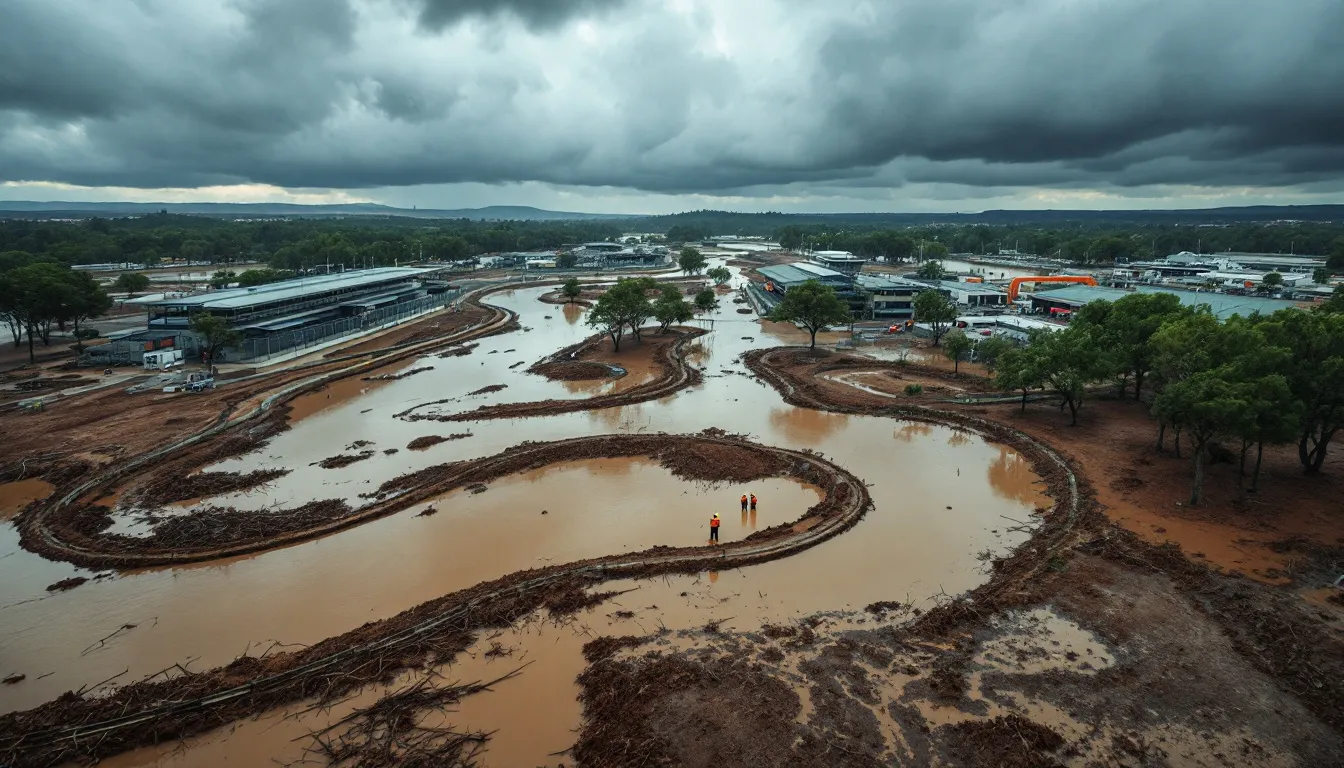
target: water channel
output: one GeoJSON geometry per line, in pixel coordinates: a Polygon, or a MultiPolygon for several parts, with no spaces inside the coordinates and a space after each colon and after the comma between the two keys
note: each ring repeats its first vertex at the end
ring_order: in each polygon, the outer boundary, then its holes
{"type": "MultiPolygon", "coordinates": [[[[398,380],[340,382],[295,403],[290,428],[258,452],[210,467],[221,472],[279,466],[292,471],[264,489],[205,500],[212,504],[252,510],[338,497],[354,504],[384,481],[430,465],[491,455],[523,442],[612,433],[694,433],[714,426],[770,446],[815,449],[869,483],[875,507],[853,530],[793,557],[744,569],[602,587],[635,590],[559,626],[537,619],[490,640],[514,649],[511,656],[489,660],[480,651],[458,660],[448,679],[490,679],[529,661],[521,676],[464,701],[452,724],[497,731],[483,762],[490,766],[555,764],[581,719],[574,678],[583,668],[580,646],[598,634],[645,634],[661,627],[688,629],[722,618],[725,628],[749,629],[824,611],[857,610],[878,599],[924,601],[970,589],[985,578],[980,553],[1002,554],[1027,535],[1007,530],[1047,503],[1036,475],[1016,452],[962,431],[887,419],[838,415],[786,406],[774,390],[748,376],[737,358],[745,350],[806,341],[803,333],[738,314],[726,295],[718,312],[695,323],[710,329],[690,359],[704,369],[704,383],[661,400],[631,406],[537,418],[455,422],[407,421],[394,415],[420,406],[451,413],[499,403],[586,397],[645,381],[653,372],[635,343],[623,348],[630,375],[615,382],[551,382],[525,371],[527,365],[590,334],[579,309],[538,302],[546,288],[524,288],[488,297],[487,302],[518,312],[524,330],[484,339],[469,356],[415,359],[389,371],[433,368],[398,380]],[[316,466],[359,441],[373,456],[338,470],[316,466]],[[415,437],[470,433],[419,452],[405,448],[415,437]],[[507,388],[484,394],[470,394],[500,383],[507,388]],[[636,616],[613,617],[620,604],[636,616]]],[[[685,482],[647,459],[571,461],[494,481],[483,494],[458,490],[394,515],[303,544],[225,561],[109,575],[64,593],[45,591],[54,581],[92,573],[21,550],[12,524],[0,521],[0,673],[28,675],[22,684],[0,687],[0,712],[27,708],[110,678],[127,683],[179,663],[197,671],[227,663],[241,654],[309,644],[391,615],[438,596],[522,569],[661,545],[705,544],[709,515],[723,515],[725,542],[798,517],[819,498],[816,489],[782,478],[735,486],[685,482]],[[750,491],[762,501],[756,514],[739,515],[736,498],[750,491]]],[[[147,748],[104,762],[114,766],[256,764],[299,759],[302,746],[293,740],[315,722],[275,712],[189,741],[187,749],[147,748]]],[[[0,498],[44,492],[40,487],[0,488],[0,498]]]]}

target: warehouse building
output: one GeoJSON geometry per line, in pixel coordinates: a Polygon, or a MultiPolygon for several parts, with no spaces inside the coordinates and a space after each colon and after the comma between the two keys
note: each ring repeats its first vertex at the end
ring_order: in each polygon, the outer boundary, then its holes
{"type": "Polygon", "coordinates": [[[207,313],[218,316],[248,337],[264,336],[388,308],[426,296],[433,289],[423,280],[438,270],[406,267],[372,269],[289,280],[255,287],[220,290],[146,303],[149,329],[161,331],[187,330],[193,315],[207,313]]]}
{"type": "Polygon", "coordinates": [[[922,284],[945,295],[957,305],[974,308],[983,307],[1006,307],[1008,303],[1007,293],[997,287],[981,282],[962,282],[950,280],[920,280],[922,284]]]}
{"type": "Polygon", "coordinates": [[[1136,292],[1143,293],[1170,293],[1178,296],[1184,306],[1208,305],[1215,316],[1222,321],[1234,315],[1248,316],[1256,312],[1267,315],[1282,309],[1301,306],[1296,302],[1260,297],[1235,295],[1205,291],[1174,290],[1153,286],[1140,286],[1133,290],[1079,285],[1075,285],[1036,293],[1030,296],[1033,311],[1048,314],[1061,314],[1070,313],[1092,301],[1100,300],[1115,301],[1136,292]]]}

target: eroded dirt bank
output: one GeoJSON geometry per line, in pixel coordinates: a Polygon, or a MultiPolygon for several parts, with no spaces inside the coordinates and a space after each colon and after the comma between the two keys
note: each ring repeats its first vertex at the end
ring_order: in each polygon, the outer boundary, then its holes
{"type": "MultiPolygon", "coordinates": [[[[668,396],[701,382],[701,372],[687,361],[687,355],[693,341],[709,331],[702,329],[678,328],[659,335],[673,339],[671,343],[656,341],[652,357],[658,372],[653,378],[638,385],[613,392],[580,399],[554,399],[541,401],[483,406],[471,411],[444,414],[422,412],[452,400],[428,401],[396,415],[400,418],[410,421],[428,420],[450,422],[542,416],[601,409],[638,404],[668,396]]],[[[587,344],[601,342],[596,337],[566,350],[573,352],[587,344]]],[[[551,371],[554,366],[568,366],[553,360],[539,363],[551,371]]],[[[655,339],[653,329],[644,329],[645,339],[655,339]]]]}
{"type": "Polygon", "coordinates": [[[284,703],[316,696],[333,697],[432,659],[444,660],[471,643],[473,632],[486,627],[504,626],[546,604],[587,604],[580,588],[609,579],[739,566],[784,557],[840,533],[855,523],[871,505],[864,484],[838,467],[810,453],[758,446],[729,436],[713,433],[693,436],[605,436],[524,446],[488,460],[438,466],[386,483],[375,495],[396,495],[386,503],[400,506],[453,488],[575,457],[647,456],[657,460],[681,477],[697,480],[741,480],[774,476],[796,477],[821,488],[826,496],[797,523],[774,526],[722,547],[655,548],[642,552],[523,572],[426,603],[390,619],[365,626],[302,651],[259,658],[243,657],[228,666],[204,673],[174,675],[175,670],[117,689],[107,697],[84,698],[72,693],[40,707],[0,718],[0,743],[17,765],[48,765],[63,759],[90,758],[201,731],[284,703]]]}
{"type": "MultiPolygon", "coordinates": [[[[899,598],[868,607],[880,620],[875,628],[852,629],[854,618],[833,628],[823,619],[729,634],[712,627],[671,638],[667,633],[594,642],[594,664],[581,678],[586,719],[573,755],[584,765],[843,765],[936,764],[982,766],[1127,765],[1320,765],[1336,763],[1344,745],[1344,649],[1336,618],[1288,589],[1275,588],[1192,561],[1175,545],[1155,546],[1113,523],[1073,456],[1085,501],[1070,526],[1055,515],[1009,558],[993,561],[990,582],[921,616],[899,598]]],[[[992,419],[1009,432],[1037,431],[1041,424],[1013,420],[1011,409],[938,410],[914,404],[893,406],[889,398],[825,380],[825,371],[868,366],[786,349],[754,351],[744,357],[749,367],[794,404],[831,411],[979,424],[992,419]]]]}

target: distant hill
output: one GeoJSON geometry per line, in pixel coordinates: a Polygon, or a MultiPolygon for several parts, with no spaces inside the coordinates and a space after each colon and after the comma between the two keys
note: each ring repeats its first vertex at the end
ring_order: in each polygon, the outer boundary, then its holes
{"type": "Polygon", "coordinates": [[[351,216],[378,216],[441,219],[558,221],[633,218],[620,215],[553,211],[527,206],[492,206],[470,209],[407,209],[368,203],[329,205],[309,205],[278,203],[157,203],[56,201],[48,202],[20,201],[0,201],[0,218],[83,218],[91,216],[111,217],[151,214],[163,211],[173,214],[225,217],[306,217],[321,218],[351,216]]]}
{"type": "Polygon", "coordinates": [[[705,228],[715,233],[765,234],[785,225],[858,225],[873,228],[923,226],[942,224],[973,225],[1036,225],[1040,226],[1125,224],[1132,225],[1205,225],[1259,223],[1287,220],[1314,222],[1344,222],[1344,205],[1311,205],[1307,206],[1258,206],[1176,210],[993,210],[969,213],[746,213],[706,210],[643,218],[631,223],[636,230],[662,231],[676,224],[705,228]]]}
{"type": "Polygon", "coordinates": [[[308,205],[277,203],[165,203],[0,201],[0,218],[78,218],[144,215],[165,211],[174,214],[220,217],[282,217],[305,218],[363,217],[399,217],[429,219],[467,219],[479,221],[543,221],[624,220],[636,231],[663,231],[676,224],[696,225],[717,233],[766,234],[788,224],[858,225],[877,228],[939,224],[1036,225],[1053,226],[1068,225],[1146,224],[1169,225],[1237,224],[1291,220],[1313,222],[1344,222],[1344,205],[1258,206],[1179,210],[993,210],[971,213],[747,213],[707,210],[652,216],[551,211],[528,206],[493,206],[463,209],[406,209],[370,203],[331,205],[308,205]]]}

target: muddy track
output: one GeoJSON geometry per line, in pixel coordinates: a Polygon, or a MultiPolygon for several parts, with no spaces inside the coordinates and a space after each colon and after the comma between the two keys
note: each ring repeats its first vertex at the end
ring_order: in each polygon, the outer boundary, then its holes
{"type": "MultiPolygon", "coordinates": [[[[777,359],[788,357],[795,359],[810,352],[807,347],[777,347],[746,352],[741,359],[749,370],[780,393],[786,403],[799,407],[853,415],[885,417],[964,429],[990,440],[1013,448],[1027,458],[1035,472],[1044,479],[1055,504],[1046,519],[1066,522],[1065,527],[1045,526],[1033,540],[1039,544],[1043,534],[1049,532],[1051,541],[1061,541],[1070,530],[1082,507],[1083,497],[1079,489],[1079,478],[1084,475],[1070,458],[1021,431],[997,421],[962,412],[918,405],[860,405],[834,402],[813,380],[800,378],[776,366],[777,359]]],[[[859,364],[820,365],[813,373],[855,368],[859,364]]]]}
{"type": "MultiPolygon", "coordinates": [[[[691,341],[709,332],[703,329],[686,329],[676,332],[679,337],[675,344],[665,348],[656,360],[660,370],[659,375],[650,381],[620,392],[579,399],[561,399],[482,406],[476,410],[444,415],[428,415],[416,413],[418,409],[453,401],[449,399],[426,402],[397,414],[398,418],[413,421],[427,420],[449,422],[473,421],[504,418],[523,418],[595,410],[641,403],[666,397],[702,381],[700,372],[685,360],[691,341]]],[[[576,346],[588,344],[587,340],[576,346]]]]}
{"type": "Polygon", "coordinates": [[[45,557],[91,567],[112,567],[98,548],[76,540],[67,540],[71,535],[73,518],[82,510],[84,502],[144,474],[176,470],[183,472],[259,445],[286,428],[284,414],[286,404],[297,397],[343,379],[364,374],[400,360],[516,329],[518,320],[512,311],[480,303],[489,293],[515,289],[515,285],[490,286],[463,299],[490,312],[488,316],[471,327],[437,338],[370,352],[325,360],[300,367],[322,369],[313,375],[285,383],[273,391],[260,390],[224,410],[213,425],[167,445],[115,463],[58,491],[49,500],[31,506],[15,519],[22,546],[45,557]],[[332,370],[329,366],[348,363],[332,370]]]}
{"type": "Polygon", "coordinates": [[[431,468],[385,484],[382,493],[394,493],[382,515],[455,487],[582,455],[655,457],[683,476],[707,479],[723,469],[723,453],[738,454],[765,476],[790,476],[822,487],[825,496],[797,522],[761,531],[741,541],[722,545],[681,548],[662,547],[517,573],[418,606],[389,619],[366,625],[305,650],[257,659],[242,658],[225,667],[160,682],[141,682],[119,688],[104,697],[82,698],[69,694],[34,709],[0,717],[0,756],[10,757],[13,766],[48,765],[71,759],[95,759],[166,739],[185,737],[267,709],[332,692],[330,680],[336,675],[355,688],[425,662],[430,649],[438,649],[441,662],[468,645],[476,630],[507,624],[556,598],[557,590],[571,593],[607,580],[738,567],[787,557],[844,532],[857,523],[872,505],[864,483],[842,468],[810,452],[761,446],[715,432],[696,435],[608,435],[522,446],[485,460],[431,468]],[[380,678],[360,677],[375,660],[380,678]]]}

